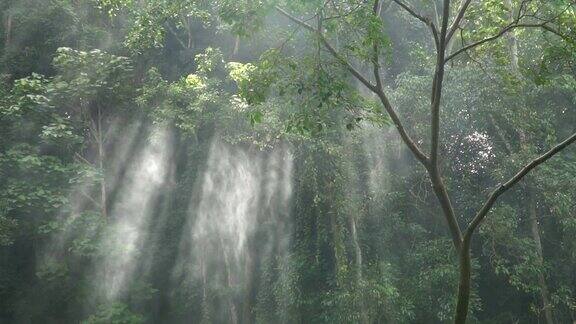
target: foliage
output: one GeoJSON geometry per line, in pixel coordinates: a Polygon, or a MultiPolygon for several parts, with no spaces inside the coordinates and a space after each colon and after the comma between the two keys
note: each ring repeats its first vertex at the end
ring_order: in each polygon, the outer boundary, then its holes
{"type": "Polygon", "coordinates": [[[91,316],[86,320],[81,322],[84,324],[102,324],[106,323],[119,324],[135,324],[144,323],[144,319],[139,315],[133,313],[128,309],[126,305],[118,303],[116,304],[102,306],[96,314],[91,316]]]}
{"type": "MultiPolygon", "coordinates": [[[[207,322],[270,323],[446,323],[452,320],[458,281],[457,259],[426,174],[402,143],[381,100],[353,77],[351,71],[376,84],[371,64],[379,63],[382,88],[409,134],[426,153],[430,148],[430,92],[437,50],[428,27],[393,1],[381,1],[380,15],[375,17],[373,2],[346,0],[337,1],[165,0],[11,0],[0,3],[0,251],[0,322],[164,323],[207,322]],[[215,138],[249,156],[263,188],[257,202],[268,202],[280,173],[290,171],[290,197],[282,208],[269,205],[249,238],[244,272],[251,278],[237,283],[223,268],[207,274],[181,261],[188,256],[189,224],[193,224],[215,138]],[[119,201],[132,182],[131,173],[138,165],[153,178],[160,175],[154,162],[140,166],[141,153],[157,129],[167,129],[170,167],[150,202],[133,199],[153,216],[130,233],[142,233],[142,246],[103,244],[113,227],[125,225],[119,201]],[[107,266],[110,255],[120,258],[130,249],[135,253],[134,270],[120,296],[107,297],[93,284],[104,276],[93,269],[107,266]],[[265,164],[280,148],[289,150],[293,164],[265,164]],[[192,274],[180,284],[177,266],[190,266],[192,274]],[[264,216],[282,210],[282,224],[272,223],[264,216]],[[202,281],[207,275],[219,276],[220,286],[202,281]],[[269,244],[275,234],[287,240],[269,244]],[[307,25],[297,24],[277,7],[307,25]]],[[[460,223],[470,222],[488,191],[574,131],[576,98],[575,6],[571,1],[511,0],[512,8],[502,1],[473,1],[448,47],[449,53],[497,34],[515,19],[513,13],[540,27],[520,28],[458,55],[446,65],[441,107],[440,168],[460,223]]],[[[499,200],[472,242],[473,280],[471,323],[542,322],[547,308],[559,324],[573,321],[575,315],[576,217],[576,154],[569,148],[537,169],[499,200]]],[[[406,1],[438,27],[441,9],[432,1],[406,1]]],[[[133,195],[143,195],[151,189],[142,185],[133,195]]],[[[451,18],[457,14],[457,1],[451,1],[451,18]]]]}

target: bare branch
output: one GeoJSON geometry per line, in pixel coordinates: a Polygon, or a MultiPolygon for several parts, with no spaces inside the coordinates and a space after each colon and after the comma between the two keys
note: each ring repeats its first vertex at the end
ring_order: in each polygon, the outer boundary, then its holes
{"type": "Polygon", "coordinates": [[[428,18],[426,17],[421,15],[408,5],[399,0],[392,0],[401,7],[411,15],[425,24],[429,26],[433,22],[428,18]]]}
{"type": "Polygon", "coordinates": [[[398,116],[392,107],[392,106],[384,92],[380,90],[376,91],[375,92],[383,104],[388,114],[392,120],[402,139],[420,163],[421,162],[424,166],[428,166],[429,162],[429,158],[424,154],[416,143],[412,139],[407,133],[398,116]]]}
{"type": "Polygon", "coordinates": [[[556,29],[551,27],[546,23],[544,23],[541,27],[547,31],[561,38],[565,41],[569,43],[575,43],[575,39],[572,38],[564,34],[563,34],[556,29]]]}
{"type": "Polygon", "coordinates": [[[501,37],[512,30],[518,28],[541,28],[554,34],[560,37],[564,40],[568,42],[575,42],[571,38],[561,33],[557,30],[553,28],[548,25],[548,21],[540,23],[517,23],[511,24],[505,27],[496,34],[476,42],[463,47],[453,53],[447,57],[444,62],[446,63],[462,53],[477,47],[486,43],[497,39],[501,37]]]}
{"type": "Polygon", "coordinates": [[[91,202],[95,207],[100,208],[101,208],[101,204],[98,202],[88,194],[82,190],[79,190],[80,194],[91,202]]]}
{"type": "Polygon", "coordinates": [[[463,0],[463,1],[458,11],[458,13],[455,19],[451,25],[449,29],[448,34],[446,38],[446,42],[449,42],[452,37],[456,31],[459,27],[460,23],[464,16],[472,0],[463,0]]]}
{"type": "Polygon", "coordinates": [[[438,50],[439,46],[439,42],[438,31],[436,27],[430,18],[424,16],[418,13],[412,8],[410,6],[399,0],[392,0],[393,2],[397,4],[401,7],[407,12],[414,17],[422,22],[429,27],[433,35],[435,42],[436,47],[438,50]]]}
{"type": "Polygon", "coordinates": [[[169,22],[165,22],[167,23],[165,24],[168,30],[178,42],[180,46],[184,49],[188,48],[187,47],[183,40],[181,38],[178,34],[178,32],[171,26],[169,22]]]}
{"type": "Polygon", "coordinates": [[[74,157],[79,161],[80,161],[86,164],[86,165],[93,166],[93,163],[89,162],[88,160],[78,153],[75,153],[74,157]]]}
{"type": "Polygon", "coordinates": [[[573,134],[565,140],[552,148],[544,154],[533,160],[525,166],[509,180],[505,183],[501,185],[493,191],[485,203],[476,215],[466,230],[465,237],[468,241],[477,227],[485,218],[488,213],[491,209],[498,198],[500,196],[520,181],[531,171],[541,164],[545,162],[556,154],[560,152],[571,144],[576,142],[576,133],[573,134]]]}

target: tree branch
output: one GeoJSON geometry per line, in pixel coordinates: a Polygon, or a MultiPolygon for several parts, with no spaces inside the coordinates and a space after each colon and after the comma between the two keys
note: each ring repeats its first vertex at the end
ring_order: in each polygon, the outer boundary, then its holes
{"type": "Polygon", "coordinates": [[[487,200],[471,222],[466,230],[465,237],[466,240],[470,240],[471,236],[479,225],[485,218],[488,213],[491,209],[498,198],[500,196],[520,181],[531,171],[541,164],[545,162],[556,154],[560,152],[571,144],[576,142],[576,132],[565,140],[552,148],[549,151],[535,159],[526,165],[510,179],[505,183],[501,185],[493,191],[487,200]]]}
{"type": "Polygon", "coordinates": [[[410,6],[399,0],[392,0],[393,2],[397,4],[407,12],[414,17],[422,22],[429,27],[433,35],[435,42],[436,47],[438,50],[439,46],[439,42],[438,31],[436,27],[430,18],[423,16],[418,13],[412,8],[410,6]]]}
{"type": "Polygon", "coordinates": [[[554,34],[560,37],[564,40],[569,42],[573,42],[574,40],[556,30],[548,25],[548,21],[540,23],[517,23],[511,24],[505,27],[501,30],[497,34],[468,45],[456,51],[447,57],[446,56],[445,63],[446,63],[462,53],[479,46],[483,44],[497,39],[501,37],[512,30],[518,28],[541,28],[554,34]]]}
{"type": "Polygon", "coordinates": [[[551,27],[546,23],[544,23],[541,27],[547,31],[561,38],[565,41],[573,44],[575,43],[575,39],[571,38],[568,36],[551,27]]]}
{"type": "Polygon", "coordinates": [[[430,162],[427,168],[433,187],[436,196],[441,206],[443,213],[448,225],[456,249],[460,250],[462,243],[462,233],[455,214],[448,192],[441,176],[438,164],[439,146],[440,141],[439,137],[440,129],[440,108],[445,66],[445,54],[447,42],[448,27],[450,0],[444,0],[439,45],[437,49],[437,55],[436,66],[432,85],[431,102],[431,145],[430,162]]]}
{"type": "MultiPolygon", "coordinates": [[[[383,104],[387,112],[393,121],[402,139],[419,161],[426,166],[428,163],[428,158],[418,147],[406,132],[401,122],[389,101],[384,91],[380,74],[379,53],[378,43],[374,40],[373,47],[373,71],[376,84],[376,90],[375,92],[383,104]]],[[[375,0],[373,6],[373,14],[379,18],[381,9],[380,4],[380,0],[375,0]]]]}
{"type": "Polygon", "coordinates": [[[165,24],[168,30],[178,42],[180,46],[184,49],[188,48],[187,47],[183,40],[180,37],[175,29],[171,26],[169,22],[165,22],[167,23],[165,24]]]}
{"type": "Polygon", "coordinates": [[[330,53],[346,67],[358,80],[368,88],[373,91],[375,91],[375,86],[365,77],[349,62],[336,51],[336,50],[324,36],[322,32],[300,19],[290,14],[283,9],[277,6],[276,9],[278,11],[283,15],[292,21],[308,30],[316,35],[330,53]]]}
{"type": "Polygon", "coordinates": [[[449,14],[450,0],[444,0],[442,23],[440,33],[440,45],[437,52],[436,70],[434,76],[431,99],[432,103],[431,112],[431,151],[430,158],[433,166],[437,166],[437,162],[439,142],[439,134],[440,104],[444,74],[445,62],[445,54],[449,14]]]}
{"type": "MultiPolygon", "coordinates": [[[[374,40],[373,45],[373,72],[376,83],[376,88],[379,90],[383,90],[382,83],[380,75],[379,52],[379,49],[378,44],[376,40],[374,40]]],[[[375,0],[373,6],[373,13],[375,17],[379,18],[380,16],[380,0],[375,0]]]]}
{"type": "Polygon", "coordinates": [[[463,0],[463,1],[458,11],[458,13],[455,19],[451,25],[449,29],[448,34],[446,40],[448,43],[456,31],[459,27],[460,23],[464,16],[472,0],[463,0]]]}
{"type": "MultiPolygon", "coordinates": [[[[331,54],[338,60],[364,85],[378,96],[388,114],[392,120],[402,139],[414,155],[423,165],[428,166],[428,158],[421,150],[408,134],[386,95],[383,89],[380,80],[380,87],[375,86],[369,81],[355,68],[345,58],[341,56],[325,37],[323,33],[300,19],[295,17],[279,7],[275,8],[283,15],[292,21],[317,35],[317,36],[331,54]]],[[[379,77],[379,68],[378,70],[378,79],[379,77]]]]}
{"type": "Polygon", "coordinates": [[[432,21],[428,18],[419,14],[412,8],[408,5],[399,0],[392,0],[401,7],[411,15],[422,22],[428,26],[432,25],[432,21]]]}

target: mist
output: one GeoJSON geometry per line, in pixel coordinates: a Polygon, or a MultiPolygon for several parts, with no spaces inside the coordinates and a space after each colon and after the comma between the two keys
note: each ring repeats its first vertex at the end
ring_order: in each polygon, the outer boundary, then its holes
{"type": "Polygon", "coordinates": [[[576,257],[573,237],[576,232],[576,63],[576,5],[568,1],[315,1],[75,1],[14,0],[0,2],[0,303],[0,323],[458,323],[576,323],[576,257]]]}

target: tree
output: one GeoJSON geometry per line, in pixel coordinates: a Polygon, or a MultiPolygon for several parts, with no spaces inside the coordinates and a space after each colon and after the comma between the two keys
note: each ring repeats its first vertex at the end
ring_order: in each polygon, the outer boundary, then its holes
{"type": "MultiPolygon", "coordinates": [[[[275,5],[275,10],[291,22],[311,33],[314,37],[328,52],[340,64],[356,79],[378,98],[406,146],[425,169],[441,208],[455,248],[459,255],[460,278],[455,315],[455,323],[464,323],[467,317],[471,290],[471,240],[478,227],[488,215],[499,197],[512,188],[534,169],[576,141],[576,133],[570,135],[564,140],[528,163],[510,178],[497,186],[471,220],[463,228],[459,223],[440,167],[441,157],[440,146],[443,140],[442,136],[441,113],[446,67],[460,55],[497,40],[515,30],[526,28],[540,28],[555,35],[567,42],[573,42],[572,36],[565,34],[561,31],[563,23],[558,18],[568,11],[573,15],[573,5],[560,2],[550,4],[533,1],[521,1],[503,26],[481,26],[494,31],[490,35],[451,51],[453,41],[461,31],[466,31],[465,20],[472,4],[471,0],[461,1],[459,7],[455,9],[450,0],[443,0],[441,6],[435,2],[431,6],[440,13],[434,18],[422,13],[407,3],[399,0],[391,1],[404,12],[423,23],[430,31],[435,50],[434,71],[430,88],[430,96],[429,153],[424,152],[422,141],[416,140],[409,133],[387,94],[381,72],[381,56],[388,45],[383,35],[383,23],[381,17],[382,2],[377,0],[370,5],[362,3],[355,5],[346,1],[287,6],[275,5]],[[367,77],[360,68],[354,66],[355,61],[372,65],[373,77],[367,77]],[[292,8],[311,17],[300,18],[286,8],[292,8]],[[354,34],[361,38],[358,42],[349,35],[354,34]],[[345,45],[334,45],[334,39],[345,45]],[[547,15],[538,13],[543,7],[547,15]],[[316,21],[316,25],[311,24],[312,19],[316,21]],[[352,15],[356,19],[349,19],[352,15]]],[[[483,32],[480,27],[475,30],[483,32]]]]}

